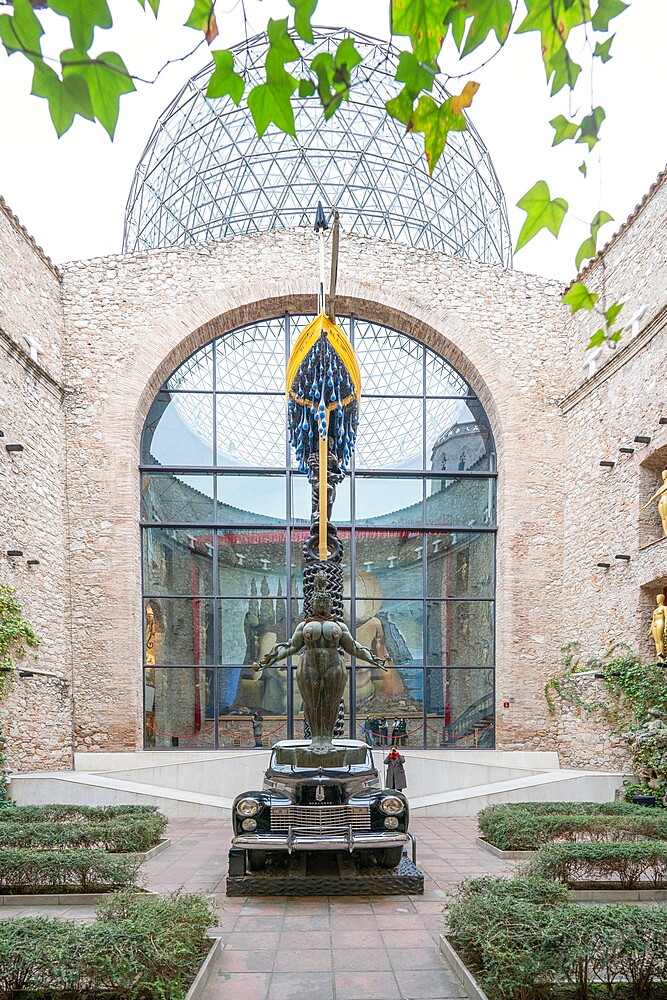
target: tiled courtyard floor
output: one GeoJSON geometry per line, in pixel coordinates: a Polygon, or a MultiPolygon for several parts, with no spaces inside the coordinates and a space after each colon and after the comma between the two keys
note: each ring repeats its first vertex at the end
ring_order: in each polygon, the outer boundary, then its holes
{"type": "MultiPolygon", "coordinates": [[[[149,888],[163,892],[181,888],[213,894],[219,910],[218,926],[213,932],[222,938],[224,950],[205,990],[204,1000],[452,1000],[466,995],[440,956],[437,939],[443,928],[443,905],[449,889],[467,876],[510,872],[513,866],[475,846],[476,819],[413,819],[412,828],[418,843],[417,863],[426,876],[424,896],[260,898],[226,898],[225,883],[231,829],[229,822],[217,820],[172,820],[168,831],[173,846],[144,866],[149,888]]],[[[0,906],[0,917],[47,914],[92,920],[93,908],[79,906],[51,908],[0,906]]]]}

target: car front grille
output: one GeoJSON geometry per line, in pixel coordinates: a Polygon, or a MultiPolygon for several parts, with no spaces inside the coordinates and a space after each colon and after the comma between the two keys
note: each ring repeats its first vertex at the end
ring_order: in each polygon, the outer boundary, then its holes
{"type": "Polygon", "coordinates": [[[366,806],[291,806],[289,807],[272,807],[271,812],[271,831],[276,832],[288,831],[290,827],[297,832],[301,831],[319,834],[338,834],[347,832],[351,826],[354,831],[370,831],[370,808],[366,806]]]}

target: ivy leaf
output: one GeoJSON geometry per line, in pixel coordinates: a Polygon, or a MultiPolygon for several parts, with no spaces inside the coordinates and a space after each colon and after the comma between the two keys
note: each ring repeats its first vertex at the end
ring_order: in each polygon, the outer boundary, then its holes
{"type": "Polygon", "coordinates": [[[591,337],[589,342],[586,348],[588,350],[601,346],[605,342],[606,338],[605,331],[602,329],[598,329],[591,337]]]}
{"type": "Polygon", "coordinates": [[[207,42],[210,45],[219,34],[214,8],[214,3],[210,0],[196,0],[185,25],[197,30],[203,31],[207,42]]]}
{"type": "Polygon", "coordinates": [[[324,111],[325,120],[331,118],[338,108],[343,99],[349,100],[349,92],[351,84],[351,70],[361,61],[361,57],[355,48],[353,38],[345,38],[338,46],[335,53],[321,52],[312,60],[311,68],[317,77],[317,89],[324,111]]]}
{"type": "Polygon", "coordinates": [[[555,146],[566,140],[571,139],[578,133],[578,127],[576,124],[569,122],[565,116],[560,115],[549,122],[556,132],[551,146],[555,146]]]}
{"type": "Polygon", "coordinates": [[[597,252],[597,238],[600,228],[608,222],[613,221],[613,217],[604,211],[600,211],[595,216],[591,224],[591,235],[584,240],[576,254],[575,263],[577,270],[579,270],[584,259],[594,257],[597,252]]]}
{"type": "Polygon", "coordinates": [[[409,51],[401,51],[395,75],[396,81],[405,84],[404,90],[414,100],[422,91],[431,91],[437,71],[437,64],[433,63],[427,65],[421,62],[409,51]]]}
{"type": "Polygon", "coordinates": [[[558,236],[563,220],[568,209],[568,204],[562,197],[551,200],[549,188],[545,181],[540,180],[518,201],[517,206],[528,214],[520,232],[515,250],[516,253],[525,245],[543,228],[547,228],[554,236],[558,236]]]}
{"type": "Polygon", "coordinates": [[[354,39],[351,37],[345,37],[339,44],[336,50],[335,59],[336,68],[342,69],[344,66],[348,71],[352,69],[362,61],[362,57],[358,52],[354,44],[354,39]]]}
{"type": "Polygon", "coordinates": [[[61,53],[63,80],[80,75],[87,85],[94,116],[102,125],[113,140],[119,112],[119,100],[123,94],[133,92],[136,88],[120,55],[114,52],[105,52],[92,59],[85,53],[72,49],[61,53]]]}
{"type": "Polygon", "coordinates": [[[557,52],[549,64],[547,71],[547,79],[549,80],[553,74],[551,90],[551,96],[553,96],[566,86],[573,90],[583,67],[572,60],[564,44],[557,52]]]}
{"type": "Polygon", "coordinates": [[[76,115],[93,121],[94,115],[86,82],[81,75],[68,76],[63,81],[52,68],[43,62],[35,61],[31,94],[48,100],[50,116],[58,136],[61,137],[70,127],[76,115]]]}
{"type": "Polygon", "coordinates": [[[407,87],[404,87],[396,97],[386,102],[385,107],[389,115],[400,122],[407,127],[412,117],[414,108],[414,100],[408,92],[407,87]]]}
{"type": "Polygon", "coordinates": [[[267,77],[273,69],[284,69],[285,63],[299,59],[299,52],[288,31],[288,18],[278,20],[270,19],[267,26],[267,33],[269,41],[269,48],[266,59],[267,77]]]}
{"type": "Polygon", "coordinates": [[[451,111],[456,114],[471,106],[473,99],[479,89],[480,84],[475,81],[468,81],[465,85],[460,95],[453,96],[451,100],[451,111]]]}
{"type": "Polygon", "coordinates": [[[95,26],[105,29],[112,26],[112,17],[106,0],[49,0],[49,7],[56,13],[68,19],[71,38],[74,48],[80,51],[86,52],[92,44],[95,26]]]}
{"type": "Polygon", "coordinates": [[[6,14],[0,15],[0,38],[9,56],[15,52],[37,53],[37,57],[41,56],[41,46],[40,39],[44,32],[40,22],[36,16],[29,0],[14,0],[14,15],[6,14]]]}
{"type": "Polygon", "coordinates": [[[301,39],[311,45],[314,41],[311,19],[317,6],[318,0],[288,0],[289,4],[295,9],[294,22],[295,29],[301,39]]]}
{"type": "Polygon", "coordinates": [[[579,172],[585,177],[587,176],[587,166],[584,160],[582,162],[578,168],[579,172]]]}
{"type": "Polygon", "coordinates": [[[316,88],[313,82],[308,78],[299,79],[298,93],[300,98],[307,98],[315,94],[316,88]]]}
{"type": "Polygon", "coordinates": [[[606,116],[603,107],[596,107],[592,112],[583,118],[580,128],[580,134],[576,141],[578,143],[584,143],[588,145],[589,151],[596,145],[599,140],[599,129],[606,116]]]}
{"type": "Polygon", "coordinates": [[[511,0],[467,0],[466,9],[473,12],[473,19],[469,29],[461,56],[464,57],[469,54],[485,41],[489,34],[493,31],[500,45],[504,44],[508,35],[513,13],[511,0]]]}
{"type": "Polygon", "coordinates": [[[600,0],[598,6],[592,19],[592,27],[597,31],[604,32],[608,30],[610,20],[621,14],[629,6],[619,0],[600,0]]]}
{"type": "Polygon", "coordinates": [[[470,15],[465,0],[457,0],[456,4],[446,13],[444,22],[445,26],[445,32],[451,28],[453,39],[458,50],[461,51],[463,40],[465,33],[467,21],[470,15]]]}
{"type": "Polygon", "coordinates": [[[274,123],[281,130],[295,137],[294,113],[291,103],[291,96],[297,86],[297,81],[289,74],[285,72],[283,80],[275,79],[268,83],[258,85],[249,92],[247,100],[259,138],[263,136],[270,123],[274,123]]]}
{"type": "MultiPolygon", "coordinates": [[[[152,11],[157,19],[160,4],[160,0],[147,0],[148,3],[152,11]]],[[[142,8],[145,9],[146,0],[137,0],[142,8]]]]}
{"type": "Polygon", "coordinates": [[[610,53],[610,48],[615,36],[615,34],[606,39],[604,43],[597,42],[595,46],[594,57],[599,57],[603,63],[607,63],[612,57],[610,53]]]}
{"type": "Polygon", "coordinates": [[[215,66],[214,72],[209,81],[205,96],[209,98],[219,98],[229,95],[237,107],[240,103],[245,89],[244,78],[234,71],[234,54],[228,50],[217,50],[212,53],[215,66]]]}
{"type": "Polygon", "coordinates": [[[420,100],[407,127],[409,131],[420,132],[424,134],[424,147],[431,177],[438,161],[444,149],[449,131],[464,131],[467,127],[465,116],[461,113],[454,113],[452,109],[452,97],[448,98],[440,107],[429,95],[423,95],[420,100]]]}
{"type": "Polygon", "coordinates": [[[614,322],[622,309],[624,303],[615,302],[606,310],[604,314],[607,325],[611,326],[614,322]]]}
{"type": "Polygon", "coordinates": [[[590,292],[586,286],[580,282],[574,282],[566,294],[562,296],[562,303],[570,306],[573,314],[582,309],[591,312],[599,297],[596,293],[590,292]]]}
{"type": "Polygon", "coordinates": [[[413,53],[417,60],[426,62],[437,57],[441,50],[446,33],[445,17],[455,4],[454,0],[391,0],[391,30],[393,34],[406,36],[410,38],[413,53]]]}
{"type": "Polygon", "coordinates": [[[573,63],[566,48],[566,43],[570,30],[590,20],[590,9],[589,0],[526,0],[527,15],[516,30],[517,33],[536,31],[540,33],[542,56],[548,81],[556,73],[552,95],[569,83],[572,75],[577,76],[581,68],[573,63]]]}

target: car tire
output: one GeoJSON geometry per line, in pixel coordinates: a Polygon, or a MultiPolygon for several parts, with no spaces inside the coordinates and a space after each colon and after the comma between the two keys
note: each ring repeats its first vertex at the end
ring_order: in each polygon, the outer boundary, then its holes
{"type": "Polygon", "coordinates": [[[263,870],[266,866],[267,858],[267,852],[260,850],[247,850],[247,862],[249,871],[256,872],[263,870]]]}
{"type": "Polygon", "coordinates": [[[376,859],[379,866],[388,869],[396,868],[400,863],[403,852],[403,847],[393,847],[376,851],[376,859]]]}

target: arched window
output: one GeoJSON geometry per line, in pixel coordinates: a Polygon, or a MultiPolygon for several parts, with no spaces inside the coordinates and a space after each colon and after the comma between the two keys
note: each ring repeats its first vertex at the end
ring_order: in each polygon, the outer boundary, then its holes
{"type": "MultiPolygon", "coordinates": [[[[285,315],[239,328],[200,349],[172,374],[154,401],[144,427],[141,453],[146,747],[213,748],[256,745],[252,716],[260,714],[263,743],[304,734],[300,700],[290,665],[255,671],[251,667],[275,642],[288,638],[302,613],[302,552],[310,517],[310,488],[306,477],[296,471],[286,429],[284,375],[291,344],[310,317],[285,315]]],[[[338,490],[332,516],[344,545],[345,607],[347,622],[359,641],[387,659],[388,669],[351,669],[346,696],[346,730],[353,736],[419,747],[493,747],[494,710],[494,634],[496,471],[493,437],[484,410],[465,379],[434,351],[388,327],[351,317],[338,319],[354,344],[362,372],[362,405],[354,466],[338,490]]]]}

